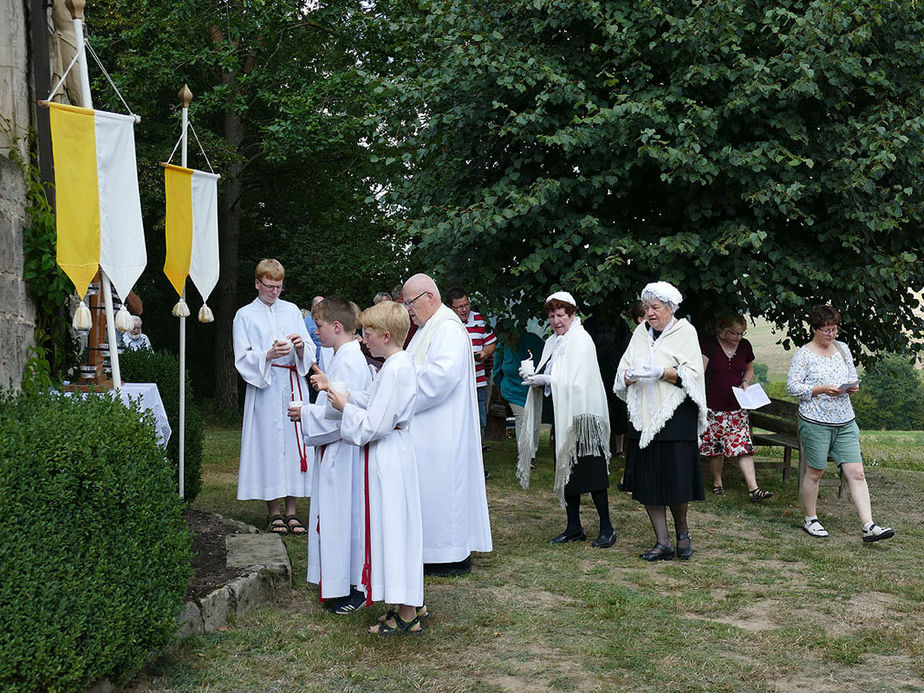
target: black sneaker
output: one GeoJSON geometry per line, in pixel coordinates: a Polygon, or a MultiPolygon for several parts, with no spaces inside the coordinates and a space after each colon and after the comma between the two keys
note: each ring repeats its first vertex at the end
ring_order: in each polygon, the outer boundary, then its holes
{"type": "Polygon", "coordinates": [[[351,588],[351,593],[339,601],[331,608],[331,612],[336,615],[348,615],[364,607],[366,603],[366,598],[364,593],[352,587],[351,588]]]}

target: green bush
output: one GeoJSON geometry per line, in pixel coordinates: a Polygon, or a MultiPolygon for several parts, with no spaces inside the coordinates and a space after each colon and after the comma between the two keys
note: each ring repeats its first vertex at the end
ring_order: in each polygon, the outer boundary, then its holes
{"type": "Polygon", "coordinates": [[[152,415],[128,408],[108,396],[93,394],[84,399],[56,394],[0,394],[0,651],[0,691],[83,691],[103,677],[121,683],[131,676],[151,654],[163,648],[174,635],[190,572],[190,537],[182,517],[183,501],[179,499],[162,448],[158,446],[152,415]]]}
{"type": "Polygon", "coordinates": [[[764,385],[764,389],[767,395],[772,398],[793,402],[798,401],[787,393],[786,381],[775,381],[764,385]]]}
{"type": "MultiPolygon", "coordinates": [[[[167,447],[167,456],[173,464],[175,485],[177,484],[179,460],[179,363],[177,357],[166,351],[141,350],[127,351],[119,358],[122,381],[127,382],[152,382],[156,384],[165,408],[172,431],[167,447]]],[[[202,483],[202,463],[204,436],[203,418],[194,398],[190,378],[186,373],[186,403],[184,465],[184,496],[187,502],[191,502],[200,494],[202,483]]]]}
{"type": "Polygon", "coordinates": [[[852,397],[858,425],[863,429],[892,430],[917,430],[924,429],[924,383],[919,372],[914,368],[909,358],[892,354],[885,354],[863,373],[860,391],[852,397]]]}

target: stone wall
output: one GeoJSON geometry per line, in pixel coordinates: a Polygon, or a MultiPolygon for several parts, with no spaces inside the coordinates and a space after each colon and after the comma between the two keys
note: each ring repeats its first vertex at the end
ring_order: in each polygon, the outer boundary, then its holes
{"type": "Polygon", "coordinates": [[[29,78],[28,29],[23,0],[0,0],[0,387],[19,386],[27,357],[27,348],[33,344],[34,309],[27,296],[22,274],[23,255],[22,246],[22,231],[26,201],[26,188],[21,168],[9,159],[11,147],[15,148],[23,159],[28,158],[27,133],[32,121],[31,113],[34,100],[29,78]]]}

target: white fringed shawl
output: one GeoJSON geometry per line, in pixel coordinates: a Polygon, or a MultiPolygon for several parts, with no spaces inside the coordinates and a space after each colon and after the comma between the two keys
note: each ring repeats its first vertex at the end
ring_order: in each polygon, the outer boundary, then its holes
{"type": "Polygon", "coordinates": [[[641,323],[634,331],[628,347],[619,364],[613,390],[617,396],[626,401],[631,423],[641,434],[639,446],[645,448],[673,415],[685,397],[689,397],[698,407],[697,435],[701,436],[707,426],[705,389],[703,361],[695,328],[686,319],[682,318],[673,322],[658,338],[654,339],[646,323],[641,323]],[[624,378],[626,371],[633,366],[637,368],[649,364],[666,368],[671,367],[675,368],[681,380],[681,387],[661,380],[641,380],[627,387],[624,378]]]}
{"type": "MultiPolygon", "coordinates": [[[[551,375],[551,391],[554,402],[554,416],[556,436],[556,462],[554,490],[563,508],[565,506],[564,491],[579,456],[598,455],[603,456],[607,465],[610,457],[609,441],[610,427],[605,389],[600,376],[595,348],[592,340],[581,324],[579,317],[575,316],[569,329],[564,335],[553,335],[545,343],[537,373],[541,371],[555,352],[551,375]]],[[[520,449],[516,475],[524,489],[529,487],[530,462],[539,446],[534,424],[541,416],[544,387],[530,387],[526,401],[522,429],[529,442],[520,449]]]]}

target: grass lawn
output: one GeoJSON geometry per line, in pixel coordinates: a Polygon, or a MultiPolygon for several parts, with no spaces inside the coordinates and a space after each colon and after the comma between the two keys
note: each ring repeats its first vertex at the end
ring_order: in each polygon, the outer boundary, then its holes
{"type": "MultiPolygon", "coordinates": [[[[760,467],[760,486],[782,492],[766,505],[749,504],[735,465],[726,466],[726,496],[691,505],[690,524],[696,552],[690,562],[643,563],[637,556],[654,542],[644,509],[615,488],[621,461],[613,464],[610,504],[619,539],[610,550],[594,550],[586,543],[551,547],[546,541],[564,528],[564,512],[553,499],[550,450],[543,444],[530,491],[521,490],[513,475],[515,444],[493,442],[485,463],[493,475],[488,485],[495,551],[474,556],[474,572],[462,578],[426,578],[427,602],[433,614],[422,637],[375,638],[364,632],[383,608],[380,604],[347,617],[330,616],[318,603],[318,589],[305,583],[305,542],[292,537],[286,539],[295,574],[294,586],[223,631],[189,639],[151,663],[129,688],[133,691],[624,691],[924,691],[924,472],[882,467],[868,469],[876,520],[898,529],[894,540],[863,545],[853,504],[836,498],[836,486],[822,487],[818,513],[832,535],[827,541],[813,539],[799,530],[801,515],[794,483],[781,490],[778,469],[760,467]]],[[[262,527],[266,519],[263,503],[234,501],[239,434],[236,429],[209,429],[206,441],[205,489],[194,505],[262,527]]],[[[911,446],[920,463],[922,434],[876,434],[863,443],[886,453],[911,446]]],[[[587,498],[582,511],[588,533],[596,536],[596,516],[587,498]]]]}

